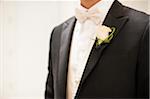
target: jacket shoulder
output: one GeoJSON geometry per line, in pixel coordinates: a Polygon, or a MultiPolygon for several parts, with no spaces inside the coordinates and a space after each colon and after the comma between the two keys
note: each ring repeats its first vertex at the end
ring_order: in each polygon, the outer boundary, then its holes
{"type": "Polygon", "coordinates": [[[60,34],[62,30],[66,25],[67,27],[67,24],[70,24],[68,23],[74,19],[76,18],[74,17],[72,17],[70,18],[58,25],[54,27],[52,31],[51,36],[53,39],[53,36],[60,34]]]}
{"type": "Polygon", "coordinates": [[[124,9],[125,9],[127,13],[126,13],[128,17],[129,15],[129,19],[134,22],[138,24],[141,24],[146,23],[146,25],[149,21],[150,16],[146,13],[141,11],[136,10],[132,8],[125,6],[124,5],[124,9]]]}
{"type": "Polygon", "coordinates": [[[70,23],[70,21],[75,20],[75,19],[74,15],[73,17],[71,17],[65,21],[58,25],[54,27],[54,29],[61,28],[66,25],[70,23]]]}

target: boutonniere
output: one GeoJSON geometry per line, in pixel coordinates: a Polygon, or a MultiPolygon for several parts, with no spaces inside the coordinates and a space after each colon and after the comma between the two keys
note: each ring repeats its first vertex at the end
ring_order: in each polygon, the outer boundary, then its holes
{"type": "Polygon", "coordinates": [[[113,37],[116,30],[116,28],[114,27],[109,27],[102,25],[103,26],[98,26],[96,30],[96,38],[97,42],[96,40],[96,46],[98,46],[103,43],[110,43],[110,42],[113,37]]]}

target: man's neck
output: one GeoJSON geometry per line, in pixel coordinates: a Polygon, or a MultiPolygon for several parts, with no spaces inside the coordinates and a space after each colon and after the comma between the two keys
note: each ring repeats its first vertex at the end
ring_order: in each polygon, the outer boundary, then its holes
{"type": "Polygon", "coordinates": [[[86,8],[89,9],[90,8],[100,1],[102,0],[79,0],[81,1],[81,5],[86,8]]]}

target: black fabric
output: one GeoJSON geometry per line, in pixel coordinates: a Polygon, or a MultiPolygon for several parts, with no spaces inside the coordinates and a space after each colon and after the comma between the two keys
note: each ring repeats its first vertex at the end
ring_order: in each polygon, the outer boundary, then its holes
{"type": "MultiPolygon", "coordinates": [[[[91,52],[87,63],[78,89],[76,95],[75,99],[89,98],[93,99],[94,98],[100,99],[101,98],[149,98],[149,16],[146,14],[124,6],[115,0],[108,13],[103,23],[103,24],[107,26],[116,28],[116,32],[111,42],[107,44],[104,44],[98,47],[94,45],[91,52]]],[[[51,38],[50,44],[49,65],[49,72],[46,85],[45,99],[66,99],[66,92],[67,76],[70,48],[72,37],[73,32],[76,21],[75,17],[73,17],[68,20],[55,28],[52,33],[51,38]]]]}

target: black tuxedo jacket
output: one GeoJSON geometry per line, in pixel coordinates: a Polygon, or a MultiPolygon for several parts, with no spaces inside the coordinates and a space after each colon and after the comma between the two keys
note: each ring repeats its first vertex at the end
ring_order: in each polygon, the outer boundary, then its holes
{"type": "MultiPolygon", "coordinates": [[[[111,27],[116,27],[116,33],[110,43],[106,44],[102,44],[101,46],[97,47],[94,45],[91,52],[87,63],[78,89],[76,95],[75,99],[85,99],[116,98],[148,98],[149,91],[149,16],[146,14],[132,9],[124,6],[115,0],[108,13],[103,23],[105,25],[111,27]]],[[[50,45],[49,62],[49,72],[46,85],[45,99],[52,99],[50,98],[59,99],[66,99],[67,72],[71,41],[74,28],[77,18],[73,17],[68,20],[60,25],[55,27],[51,35],[50,45]]]]}

